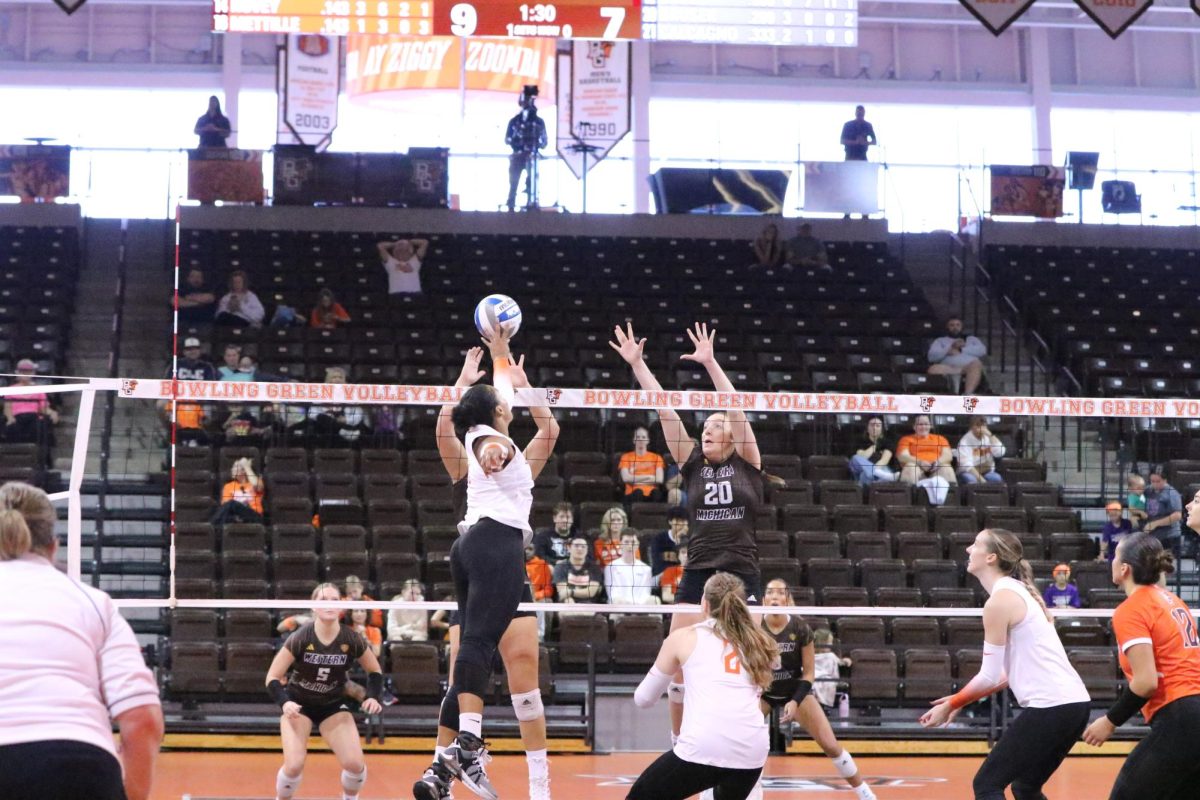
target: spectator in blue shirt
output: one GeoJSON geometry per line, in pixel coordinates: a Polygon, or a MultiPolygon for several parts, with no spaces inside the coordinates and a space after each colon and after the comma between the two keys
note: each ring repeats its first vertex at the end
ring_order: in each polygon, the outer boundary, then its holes
{"type": "Polygon", "coordinates": [[[1122,539],[1134,532],[1131,521],[1123,517],[1123,508],[1119,502],[1114,501],[1106,504],[1106,513],[1109,519],[1103,526],[1101,538],[1101,551],[1098,559],[1112,562],[1116,548],[1122,539]]]}
{"type": "Polygon", "coordinates": [[[1142,527],[1143,532],[1151,533],[1162,542],[1164,549],[1175,553],[1177,559],[1180,555],[1180,539],[1181,533],[1180,522],[1182,518],[1183,504],[1179,492],[1169,485],[1161,473],[1157,471],[1150,475],[1150,487],[1145,490],[1147,520],[1142,527]]]}
{"type": "Polygon", "coordinates": [[[1071,571],[1067,564],[1058,564],[1053,571],[1054,583],[1047,586],[1044,593],[1044,600],[1048,608],[1064,608],[1068,607],[1079,608],[1081,603],[1078,591],[1075,585],[1069,583],[1071,571]]]}
{"type": "Polygon", "coordinates": [[[652,574],[658,576],[668,567],[679,564],[678,546],[686,539],[688,532],[688,518],[686,509],[677,506],[672,508],[668,512],[668,528],[660,533],[652,540],[650,548],[652,574]]]}

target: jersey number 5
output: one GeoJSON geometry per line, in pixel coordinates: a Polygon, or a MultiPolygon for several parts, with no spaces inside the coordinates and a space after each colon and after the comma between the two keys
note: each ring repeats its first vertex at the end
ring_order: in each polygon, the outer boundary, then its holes
{"type": "Polygon", "coordinates": [[[724,668],[726,673],[733,674],[741,674],[740,658],[736,652],[731,652],[724,656],[724,668]]]}
{"type": "Polygon", "coordinates": [[[322,667],[317,670],[316,681],[320,683],[326,683],[329,679],[330,667],[322,667]]]}
{"type": "Polygon", "coordinates": [[[1172,611],[1172,615],[1180,629],[1185,648],[1195,648],[1200,647],[1200,638],[1198,638],[1195,626],[1195,621],[1191,614],[1190,609],[1186,608],[1177,608],[1172,611]]]}
{"type": "Polygon", "coordinates": [[[732,487],[729,481],[706,483],[704,501],[705,505],[726,505],[732,503],[732,487]]]}

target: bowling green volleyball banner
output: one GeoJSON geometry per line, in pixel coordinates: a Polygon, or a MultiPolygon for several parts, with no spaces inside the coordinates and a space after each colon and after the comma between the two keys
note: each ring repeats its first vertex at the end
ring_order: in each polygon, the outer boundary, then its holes
{"type": "MultiPolygon", "coordinates": [[[[1114,40],[1153,5],[1153,0],[1074,0],[1080,9],[1114,40]]],[[[960,4],[983,24],[994,35],[999,36],[1033,5],[1034,0],[959,0],[960,4]]],[[[1200,0],[1192,0],[1192,8],[1200,14],[1200,0]]]]}
{"type": "Polygon", "coordinates": [[[346,87],[350,97],[400,90],[467,89],[519,94],[525,84],[539,84],[543,97],[554,97],[556,39],[463,38],[450,36],[430,37],[397,37],[366,35],[348,37],[346,47],[346,87]]]}
{"type": "MultiPolygon", "coordinates": [[[[527,407],[697,411],[712,412],[734,409],[750,412],[915,415],[919,414],[1057,417],[1106,417],[1178,419],[1200,418],[1200,399],[1090,398],[774,392],[728,392],[673,390],[656,391],[592,388],[517,388],[515,405],[527,407]]],[[[116,391],[120,397],[200,403],[213,402],[310,402],[339,405],[442,405],[458,403],[466,389],[450,386],[395,384],[349,384],[167,380],[94,378],[86,383],[28,387],[27,392],[11,387],[6,393],[63,392],[87,389],[116,391]]]]}

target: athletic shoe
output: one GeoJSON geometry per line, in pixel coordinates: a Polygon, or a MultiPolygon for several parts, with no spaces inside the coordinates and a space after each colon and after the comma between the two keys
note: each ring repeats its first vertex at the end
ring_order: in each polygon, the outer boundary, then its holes
{"type": "Polygon", "coordinates": [[[413,785],[413,795],[415,800],[454,800],[450,790],[453,778],[447,769],[437,762],[435,762],[428,767],[420,780],[413,785]]]}
{"type": "Polygon", "coordinates": [[[538,778],[531,778],[529,784],[529,796],[530,800],[551,800],[550,789],[550,780],[549,776],[538,778]]]}
{"type": "Polygon", "coordinates": [[[455,740],[439,757],[440,764],[477,796],[490,800],[498,800],[499,796],[490,783],[484,767],[492,760],[482,739],[469,733],[460,732],[455,740]]]}

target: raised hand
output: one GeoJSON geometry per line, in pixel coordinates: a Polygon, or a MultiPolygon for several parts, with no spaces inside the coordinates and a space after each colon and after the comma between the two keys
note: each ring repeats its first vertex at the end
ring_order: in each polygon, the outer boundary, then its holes
{"type": "Polygon", "coordinates": [[[707,323],[695,323],[694,329],[687,329],[686,332],[695,347],[694,353],[681,356],[681,360],[690,360],[705,366],[715,360],[713,344],[716,333],[715,327],[710,332],[707,323]]]}
{"type": "Polygon", "coordinates": [[[628,322],[624,331],[619,325],[614,327],[614,334],[615,342],[610,341],[610,347],[620,354],[623,359],[631,365],[642,361],[645,338],[637,339],[634,334],[631,322],[628,322]]]}
{"type": "Polygon", "coordinates": [[[481,335],[482,340],[487,346],[491,357],[493,361],[499,358],[511,358],[510,347],[509,343],[510,335],[507,330],[501,327],[493,336],[481,335]]]}
{"type": "Polygon", "coordinates": [[[531,385],[524,370],[524,353],[518,358],[511,362],[508,368],[508,372],[512,385],[517,388],[527,388],[531,385]]]}
{"type": "Polygon", "coordinates": [[[455,385],[459,387],[467,387],[473,385],[486,375],[486,371],[479,368],[484,350],[479,347],[471,347],[465,354],[463,365],[455,385]]]}

